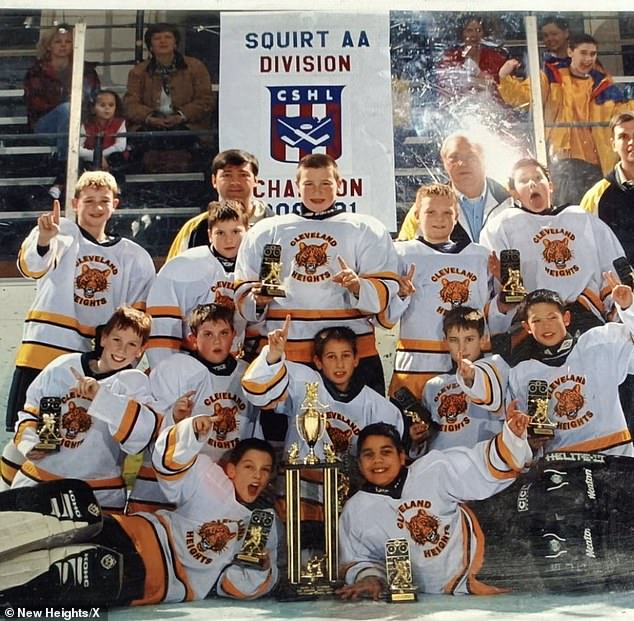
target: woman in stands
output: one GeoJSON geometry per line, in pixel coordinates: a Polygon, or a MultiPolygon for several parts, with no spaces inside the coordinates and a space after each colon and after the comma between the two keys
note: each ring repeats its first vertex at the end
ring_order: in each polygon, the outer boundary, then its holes
{"type": "MultiPolygon", "coordinates": [[[[135,66],[129,73],[124,105],[129,130],[159,131],[182,130],[204,130],[209,128],[214,103],[208,70],[202,62],[195,58],[182,55],[177,49],[181,35],[175,26],[163,23],[148,26],[144,39],[151,56],[145,61],[135,66]]],[[[164,167],[172,165],[170,172],[186,169],[190,158],[188,150],[195,141],[195,137],[183,136],[166,136],[150,143],[154,148],[144,154],[144,165],[147,172],[168,172],[164,167]],[[174,150],[172,158],[164,150],[174,150]]]]}

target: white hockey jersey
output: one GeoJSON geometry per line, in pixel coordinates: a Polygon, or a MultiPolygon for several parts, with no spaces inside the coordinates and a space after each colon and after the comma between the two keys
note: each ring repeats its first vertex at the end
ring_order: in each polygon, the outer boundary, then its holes
{"type": "Polygon", "coordinates": [[[519,399],[518,407],[526,412],[528,383],[532,380],[545,380],[548,384],[549,407],[548,412],[550,420],[557,424],[554,437],[545,447],[545,451],[598,452],[604,454],[634,456],[634,448],[619,398],[618,387],[629,373],[634,373],[634,308],[618,312],[625,323],[619,324],[611,322],[589,330],[580,337],[562,366],[551,366],[537,360],[525,360],[509,371],[509,399],[519,399]]]}
{"type": "MultiPolygon", "coordinates": [[[[150,373],[149,380],[155,406],[164,416],[163,429],[174,424],[172,412],[175,401],[188,392],[194,390],[192,415],[216,415],[222,417],[214,425],[203,452],[217,462],[225,453],[235,447],[240,440],[257,435],[257,409],[247,400],[241,385],[241,379],[247,366],[244,361],[231,358],[221,365],[212,365],[192,355],[177,352],[157,365],[150,373]]],[[[144,456],[144,461],[130,494],[128,512],[164,506],[168,502],[161,492],[151,466],[151,446],[144,456]]]]}
{"type": "MultiPolygon", "coordinates": [[[[203,246],[190,249],[168,261],[160,270],[149,292],[147,306],[147,311],[153,318],[150,338],[146,353],[151,368],[181,349],[192,350],[187,341],[190,330],[188,322],[189,315],[196,306],[213,302],[234,308],[234,275],[226,270],[212,252],[210,246],[203,246]]],[[[235,352],[239,348],[243,337],[245,321],[235,312],[234,325],[236,332],[235,352]]]]}
{"type": "Polygon", "coordinates": [[[306,384],[311,383],[318,383],[318,400],[323,405],[326,418],[326,427],[323,437],[316,447],[316,453],[323,459],[323,443],[330,443],[338,456],[356,454],[356,440],[361,430],[368,424],[382,422],[394,425],[402,436],[403,430],[402,415],[396,406],[368,386],[364,386],[354,398],[347,402],[335,399],[327,389],[320,373],[303,364],[282,360],[274,364],[268,364],[266,357],[268,350],[268,344],[250,365],[244,374],[242,382],[246,397],[254,404],[265,409],[281,403],[276,409],[290,418],[284,447],[288,450],[293,443],[297,443],[300,449],[299,457],[304,458],[308,452],[305,442],[300,438],[295,419],[301,412],[301,407],[306,395],[306,384]]]}
{"type": "Polygon", "coordinates": [[[247,295],[253,283],[261,279],[260,272],[265,244],[279,244],[281,248],[281,278],[287,297],[276,297],[267,307],[264,321],[257,326],[265,344],[268,332],[281,327],[288,313],[292,318],[286,352],[289,360],[308,363],[312,361],[313,337],[322,328],[346,325],[358,335],[358,351],[361,358],[377,355],[371,317],[386,310],[390,298],[398,293],[396,273],[397,261],[390,235],[382,224],[371,216],[348,213],[338,213],[326,218],[308,218],[293,214],[264,219],[253,226],[244,237],[238,253],[235,275],[238,288],[236,296],[239,311],[249,321],[259,321],[254,305],[247,295]],[[361,278],[361,287],[358,299],[330,278],[341,270],[336,256],[341,256],[361,278]]]}
{"type": "Polygon", "coordinates": [[[36,296],[28,311],[24,326],[22,343],[17,354],[16,365],[41,369],[58,356],[71,351],[90,351],[96,327],[106,323],[118,306],[125,304],[144,310],[149,289],[155,275],[154,265],[148,253],[133,241],[118,237],[108,242],[98,243],[71,221],[61,217],[59,234],[52,239],[47,253],[42,258],[37,251],[38,228],[34,228],[24,241],[18,255],[18,268],[23,275],[37,280],[36,296]]]}
{"type": "Polygon", "coordinates": [[[498,407],[492,412],[477,404],[465,393],[458,382],[455,374],[443,374],[433,378],[426,383],[423,395],[423,404],[432,415],[432,419],[439,427],[438,431],[434,437],[426,443],[429,450],[442,450],[458,446],[471,447],[475,446],[478,442],[489,439],[501,431],[505,418],[503,398],[497,400],[498,407]]]}
{"type": "Polygon", "coordinates": [[[611,229],[601,219],[588,217],[589,213],[577,206],[570,206],[552,215],[535,214],[522,209],[508,209],[503,211],[500,216],[488,222],[480,237],[480,242],[500,255],[502,249],[516,249],[520,251],[521,272],[524,285],[528,291],[544,288],[556,291],[566,303],[577,301],[600,318],[609,310],[605,303],[610,290],[605,287],[603,273],[613,269],[612,263],[615,258],[626,255],[623,248],[611,229]]]}
{"type": "Polygon", "coordinates": [[[221,468],[207,455],[201,453],[207,442],[196,439],[191,419],[185,419],[178,424],[163,430],[156,443],[153,461],[164,494],[177,508],[173,511],[161,510],[155,513],[142,513],[115,517],[134,542],[147,568],[144,598],[131,604],[191,601],[205,598],[214,588],[217,595],[244,600],[260,597],[270,592],[277,582],[277,528],[271,529],[266,548],[270,556],[270,567],[264,570],[242,567],[233,563],[234,556],[240,550],[250,521],[251,511],[236,499],[234,487],[221,468]]]}
{"type": "Polygon", "coordinates": [[[126,497],[126,487],[122,475],[124,455],[139,453],[145,449],[158,431],[161,417],[152,408],[148,377],[140,371],[129,369],[105,376],[95,376],[88,366],[89,354],[75,354],[62,355],[48,365],[29,387],[24,408],[19,414],[14,441],[18,449],[25,457],[38,442],[37,427],[41,397],[60,397],[62,401],[60,430],[61,444],[58,452],[54,452],[36,461],[26,460],[12,482],[12,488],[30,486],[42,481],[71,477],[84,480],[91,486],[102,507],[107,510],[123,510],[126,497]],[[85,375],[99,378],[100,390],[92,401],[77,396],[72,389],[77,384],[71,368],[85,375]]]}
{"type": "Polygon", "coordinates": [[[394,359],[394,371],[389,392],[393,394],[404,385],[417,396],[422,395],[424,384],[430,378],[451,369],[451,360],[446,344],[442,326],[444,315],[453,307],[461,305],[484,310],[492,333],[503,332],[510,326],[511,317],[507,317],[497,310],[497,304],[489,304],[492,292],[487,266],[489,251],[479,244],[471,243],[455,254],[441,252],[416,239],[394,243],[399,259],[399,273],[404,276],[413,263],[416,267],[413,283],[416,290],[412,295],[402,300],[397,296],[392,298],[386,317],[388,325],[394,325],[400,318],[400,331],[394,359]]]}
{"type": "Polygon", "coordinates": [[[476,576],[483,563],[484,536],[475,515],[463,502],[488,498],[511,484],[532,456],[527,441],[516,438],[505,424],[500,434],[471,448],[458,447],[426,454],[411,465],[399,497],[362,490],[353,495],[344,506],[340,521],[340,561],[346,584],[350,584],[370,574],[385,580],[385,541],[390,538],[404,538],[409,542],[413,581],[420,592],[458,594],[463,593],[490,594],[500,591],[477,580],[476,576]]]}

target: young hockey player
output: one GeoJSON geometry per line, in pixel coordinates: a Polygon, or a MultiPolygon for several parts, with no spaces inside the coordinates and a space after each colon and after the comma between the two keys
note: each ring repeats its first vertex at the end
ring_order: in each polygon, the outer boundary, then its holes
{"type": "MultiPolygon", "coordinates": [[[[249,403],[241,386],[241,380],[247,366],[245,362],[232,357],[231,350],[235,335],[233,325],[234,313],[230,307],[213,303],[197,306],[191,314],[189,323],[195,351],[191,354],[175,353],[157,365],[150,373],[150,384],[155,407],[165,415],[164,427],[178,422],[184,418],[199,414],[215,415],[216,419],[210,432],[204,452],[217,461],[226,453],[237,445],[238,441],[256,435],[257,410],[249,403]]],[[[130,495],[127,511],[151,510],[164,506],[166,500],[158,488],[155,474],[150,465],[150,456],[147,452],[130,495]]]]}
{"type": "Polygon", "coordinates": [[[289,360],[311,364],[313,356],[313,337],[320,329],[333,326],[347,326],[358,336],[359,368],[369,386],[384,394],[385,390],[382,366],[376,348],[371,317],[385,310],[389,301],[398,291],[396,275],[396,257],[390,235],[382,224],[373,217],[344,211],[337,206],[336,199],[341,182],[336,162],[326,154],[312,154],[304,157],[299,164],[296,179],[302,201],[300,213],[274,217],[260,221],[249,230],[239,250],[236,267],[237,303],[241,314],[249,321],[264,320],[259,326],[262,346],[266,341],[266,335],[283,324],[288,313],[293,320],[286,354],[289,360]],[[281,279],[287,297],[265,297],[260,295],[261,268],[265,244],[281,245],[281,279]]]}
{"type": "Polygon", "coordinates": [[[448,309],[465,304],[485,311],[492,332],[503,332],[511,321],[504,314],[508,309],[495,302],[490,304],[492,289],[488,271],[489,251],[481,245],[466,240],[458,244],[450,240],[457,221],[457,200],[451,186],[432,184],[420,188],[417,193],[416,204],[418,209],[419,237],[413,240],[395,243],[399,260],[399,272],[402,278],[399,296],[392,300],[384,322],[391,326],[400,319],[400,330],[394,361],[394,372],[390,387],[390,395],[394,395],[399,388],[405,386],[414,394],[420,396],[427,380],[446,371],[452,366],[442,330],[442,321],[448,309]]]}
{"type": "Polygon", "coordinates": [[[27,388],[41,370],[56,357],[72,351],[82,352],[91,351],[96,327],[105,323],[118,306],[126,304],[144,310],[148,291],[156,273],[149,254],[133,241],[106,233],[106,227],[119,202],[116,180],[108,173],[97,171],[84,173],[77,182],[72,206],[77,215],[77,223],[60,216],[60,203],[54,200],[52,212],[40,215],[36,226],[22,244],[18,258],[18,268],[24,276],[37,280],[36,296],[27,314],[8,401],[6,422],[7,430],[12,431],[19,411],[23,406],[27,388]]]}
{"type": "Polygon", "coordinates": [[[357,445],[359,469],[366,483],[345,505],[340,520],[340,561],[345,586],[338,591],[342,598],[356,598],[364,594],[377,599],[386,587],[385,541],[391,538],[404,538],[409,542],[412,582],[421,592],[458,594],[465,593],[493,594],[500,591],[476,579],[485,551],[485,540],[475,515],[465,502],[489,497],[509,486],[531,458],[531,452],[525,438],[528,417],[516,411],[506,422],[498,435],[471,448],[457,447],[443,451],[431,451],[405,469],[405,453],[398,433],[392,426],[381,423],[370,425],[361,431],[357,445]]]}
{"type": "Polygon", "coordinates": [[[167,497],[176,504],[176,510],[102,517],[96,499],[80,481],[71,480],[42,484],[25,496],[24,490],[11,490],[0,495],[0,532],[10,532],[27,521],[30,526],[21,538],[1,538],[0,554],[0,605],[59,606],[102,606],[151,604],[199,600],[211,594],[242,600],[254,599],[269,594],[276,584],[278,575],[276,552],[277,534],[274,522],[265,549],[265,561],[261,567],[241,567],[233,559],[244,542],[251,516],[249,508],[267,486],[274,468],[273,449],[263,440],[251,439],[243,441],[233,449],[224,470],[207,455],[201,453],[215,418],[204,416],[185,420],[163,432],[157,441],[154,462],[167,497]],[[56,507],[69,508],[71,516],[55,511],[56,507]]]}
{"type": "MultiPolygon", "coordinates": [[[[152,367],[182,349],[191,350],[187,318],[196,306],[213,302],[234,308],[234,269],[237,252],[248,225],[248,218],[241,204],[234,201],[210,202],[208,213],[208,225],[209,245],[190,249],[167,262],[159,272],[148,295],[148,313],[153,317],[152,330],[147,352],[148,361],[152,367]]],[[[240,344],[244,329],[243,325],[238,327],[240,344]]]]}
{"type": "Polygon", "coordinates": [[[126,486],[121,474],[125,454],[135,454],[144,450],[158,430],[161,417],[153,410],[147,375],[129,367],[141,357],[149,333],[151,320],[148,315],[130,307],[119,307],[105,325],[100,336],[100,352],[66,354],[57,358],[46,367],[28,389],[24,409],[20,412],[13,443],[25,460],[12,480],[12,488],[31,486],[43,481],[72,477],[84,480],[90,485],[104,510],[123,511],[126,498],[126,486]],[[61,402],[59,426],[59,451],[38,450],[38,430],[43,399],[57,397],[61,402]]]}
{"type": "Polygon", "coordinates": [[[520,208],[506,210],[484,227],[480,242],[499,255],[503,249],[519,249],[522,281],[528,291],[544,288],[556,291],[570,308],[573,319],[572,333],[583,332],[589,328],[603,323],[612,306],[606,298],[611,290],[605,284],[604,273],[613,269],[613,260],[626,254],[617,238],[607,225],[597,218],[588,218],[588,214],[578,206],[565,205],[558,208],[551,204],[553,187],[546,169],[534,159],[522,159],[514,164],[509,180],[512,195],[520,204],[520,208]]]}
{"type": "MultiPolygon", "coordinates": [[[[486,344],[484,316],[481,312],[466,305],[450,309],[442,320],[447,345],[454,367],[451,373],[438,375],[426,383],[422,401],[424,406],[431,414],[437,430],[426,443],[426,450],[442,450],[456,446],[471,447],[483,440],[491,438],[500,432],[504,419],[504,395],[502,390],[489,391],[486,402],[471,399],[461,388],[457,373],[467,361],[472,362],[480,360],[482,365],[491,368],[501,357],[494,355],[483,359],[482,350],[486,344]]],[[[410,426],[409,434],[412,441],[420,446],[427,430],[425,424],[417,423],[410,426]]]]}

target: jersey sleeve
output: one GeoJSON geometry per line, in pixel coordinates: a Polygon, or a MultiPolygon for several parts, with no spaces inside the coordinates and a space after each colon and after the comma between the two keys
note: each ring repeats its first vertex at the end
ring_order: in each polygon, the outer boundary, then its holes
{"type": "Polygon", "coordinates": [[[285,358],[274,364],[269,364],[266,359],[269,349],[267,344],[246,370],[242,378],[242,385],[246,398],[257,407],[264,408],[271,408],[277,403],[284,400],[289,386],[289,370],[285,358]]]}
{"type": "Polygon", "coordinates": [[[48,251],[42,257],[37,251],[37,242],[39,231],[36,225],[22,243],[18,253],[17,266],[21,274],[27,278],[38,280],[55,268],[73,240],[73,228],[77,229],[76,225],[65,218],[60,218],[60,232],[50,240],[48,251]]]}
{"type": "Polygon", "coordinates": [[[268,569],[262,569],[245,567],[232,563],[226,566],[219,576],[216,589],[219,596],[242,600],[252,600],[266,595],[274,588],[278,581],[279,575],[277,560],[278,536],[278,524],[276,519],[275,524],[271,529],[266,546],[266,550],[269,555],[270,565],[268,569]]]}
{"type": "Polygon", "coordinates": [[[508,382],[509,366],[500,356],[495,355],[490,357],[478,360],[474,363],[475,369],[474,383],[471,387],[467,386],[460,374],[456,374],[457,381],[461,388],[473,403],[489,411],[496,412],[504,406],[506,389],[508,382]]]}
{"type": "Polygon", "coordinates": [[[346,584],[352,584],[366,577],[373,576],[378,578],[386,583],[385,560],[380,551],[369,545],[370,538],[364,536],[362,517],[355,512],[356,503],[349,501],[344,507],[340,520],[339,537],[340,573],[346,584]]]}
{"type": "Polygon", "coordinates": [[[45,396],[54,396],[46,394],[47,390],[46,387],[48,380],[48,373],[46,369],[38,375],[28,388],[23,408],[19,412],[15,428],[14,443],[21,454],[25,456],[40,441],[37,432],[37,428],[39,417],[39,406],[41,398],[45,396]]]}
{"type": "Polygon", "coordinates": [[[149,385],[149,379],[141,371],[131,371],[130,373],[122,372],[121,377],[115,378],[111,385],[102,386],[88,410],[88,414],[106,423],[113,439],[120,443],[122,450],[129,454],[139,453],[146,449],[156,435],[161,424],[162,418],[151,405],[152,400],[149,385]]]}

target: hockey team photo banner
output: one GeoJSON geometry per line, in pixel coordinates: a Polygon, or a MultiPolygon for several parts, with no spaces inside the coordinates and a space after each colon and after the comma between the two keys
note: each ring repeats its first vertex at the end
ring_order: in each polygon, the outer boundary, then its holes
{"type": "Polygon", "coordinates": [[[301,201],[294,181],[298,161],[309,153],[326,153],[336,160],[343,182],[337,201],[348,210],[375,216],[390,230],[395,230],[396,222],[388,13],[354,14],[331,12],[279,12],[275,13],[221,13],[219,127],[220,149],[241,148],[253,153],[260,161],[259,184],[255,195],[268,202],[277,214],[285,214],[297,209],[301,201]]]}

